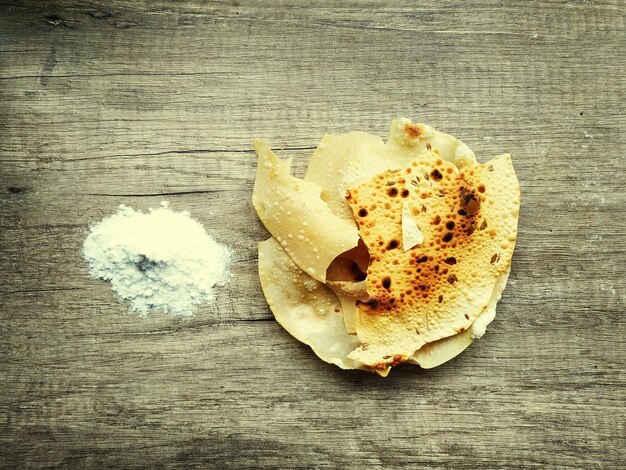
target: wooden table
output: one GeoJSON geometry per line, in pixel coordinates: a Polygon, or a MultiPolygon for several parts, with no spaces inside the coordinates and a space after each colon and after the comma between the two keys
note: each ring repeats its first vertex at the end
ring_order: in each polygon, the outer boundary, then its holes
{"type": "Polygon", "coordinates": [[[626,464],[625,282],[626,50],[623,1],[527,1],[389,2],[367,1],[329,2],[147,1],[13,1],[0,6],[0,463],[1,467],[92,468],[116,467],[285,468],[624,468],[626,464]],[[252,208],[250,196],[256,167],[250,139],[264,137],[283,157],[292,156],[299,175],[323,134],[358,129],[386,136],[391,118],[400,116],[428,123],[465,141],[483,161],[498,153],[511,152],[523,191],[520,231],[510,282],[488,334],[455,360],[433,371],[401,366],[385,379],[324,364],[276,324],[263,298],[256,271],[256,243],[268,236],[252,208]],[[80,251],[89,223],[114,212],[121,202],[143,210],[164,200],[199,219],[210,233],[236,251],[232,280],[214,305],[202,307],[191,319],[159,314],[141,318],[116,301],[108,283],[89,278],[80,251]]]}

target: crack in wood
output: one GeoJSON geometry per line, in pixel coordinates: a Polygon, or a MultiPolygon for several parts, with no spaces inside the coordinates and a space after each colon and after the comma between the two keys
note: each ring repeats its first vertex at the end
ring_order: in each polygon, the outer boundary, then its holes
{"type": "MultiPolygon", "coordinates": [[[[158,156],[184,154],[192,154],[235,153],[244,153],[253,154],[255,150],[251,149],[196,149],[172,150],[149,153],[125,154],[111,154],[98,156],[63,159],[58,161],[69,162],[124,157],[124,158],[133,157],[141,157],[158,156]]],[[[281,152],[296,151],[313,150],[317,149],[317,146],[295,146],[291,147],[274,148],[271,150],[281,152]]]]}
{"type": "MultiPolygon", "coordinates": [[[[222,76],[235,74],[232,72],[221,71],[223,72],[137,72],[125,73],[121,72],[111,73],[85,74],[59,74],[49,75],[49,78],[96,78],[113,77],[146,76],[148,77],[152,76],[156,77],[165,76],[179,77],[192,76],[206,76],[217,75],[222,76]]],[[[0,77],[0,80],[6,80],[35,79],[39,79],[40,75],[18,75],[12,76],[0,77]]]]}
{"type": "Polygon", "coordinates": [[[176,334],[182,331],[196,331],[206,327],[233,326],[242,323],[274,322],[276,320],[272,317],[259,317],[261,318],[239,319],[233,319],[217,321],[210,321],[199,324],[190,325],[144,331],[138,331],[132,332],[124,331],[102,332],[97,332],[79,336],[87,337],[102,336],[140,336],[163,335],[176,334]]]}
{"type": "Polygon", "coordinates": [[[53,288],[33,289],[29,289],[9,291],[0,291],[0,295],[7,295],[27,293],[38,293],[59,292],[70,291],[85,290],[81,287],[65,287],[63,288],[53,288]]]}
{"type": "Polygon", "coordinates": [[[230,190],[196,190],[192,191],[183,191],[163,192],[142,194],[134,193],[124,193],[120,194],[116,193],[86,193],[83,195],[90,196],[117,197],[151,197],[168,196],[179,195],[202,194],[206,194],[226,192],[230,192],[230,190]]]}

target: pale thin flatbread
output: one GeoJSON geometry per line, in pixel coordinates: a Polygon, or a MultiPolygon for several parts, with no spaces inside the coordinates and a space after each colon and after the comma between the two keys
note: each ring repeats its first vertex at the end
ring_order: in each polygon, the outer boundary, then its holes
{"type": "MultiPolygon", "coordinates": [[[[344,318],[339,299],[327,286],[314,279],[299,268],[274,238],[259,243],[259,274],[263,291],[270,308],[279,324],[296,339],[311,347],[315,354],[326,362],[334,364],[343,369],[372,369],[347,357],[348,353],[361,344],[356,335],[349,335],[344,325],[344,318]]],[[[376,373],[385,375],[390,371],[387,369],[376,373]]]]}
{"type": "MultiPolygon", "coordinates": [[[[346,295],[336,294],[341,303],[344,320],[346,331],[349,335],[357,336],[355,325],[356,319],[358,315],[358,308],[355,303],[355,298],[344,296],[346,295]]],[[[359,345],[360,347],[360,340],[359,345]]]]}
{"type": "Polygon", "coordinates": [[[411,209],[407,200],[403,204],[401,217],[402,231],[402,250],[407,251],[422,243],[424,239],[424,235],[418,227],[411,213],[411,209]]]}
{"type": "Polygon", "coordinates": [[[363,345],[348,356],[373,367],[384,367],[408,360],[422,345],[466,331],[487,306],[497,280],[508,270],[515,242],[519,207],[519,187],[509,155],[500,155],[486,164],[464,166],[461,170],[432,151],[426,151],[403,170],[388,171],[349,191],[348,199],[359,226],[359,232],[368,247],[372,258],[367,279],[368,302],[360,304],[360,313],[355,326],[363,345]],[[418,226],[425,236],[424,243],[406,252],[401,249],[401,213],[404,200],[409,201],[418,226]]]}
{"type": "Polygon", "coordinates": [[[359,238],[354,222],[347,221],[335,215],[324,201],[320,197],[321,187],[315,184],[295,177],[290,174],[291,159],[280,160],[264,142],[256,140],[254,146],[258,159],[257,173],[252,198],[253,204],[260,218],[267,229],[299,267],[320,282],[325,282],[327,268],[337,256],[357,246],[359,238]]]}
{"type": "Polygon", "coordinates": [[[387,147],[390,154],[402,168],[426,150],[432,150],[438,152],[441,158],[452,163],[458,168],[478,164],[474,153],[468,146],[458,139],[450,135],[440,132],[428,125],[419,123],[412,123],[408,118],[400,118],[392,121],[387,147]]]}

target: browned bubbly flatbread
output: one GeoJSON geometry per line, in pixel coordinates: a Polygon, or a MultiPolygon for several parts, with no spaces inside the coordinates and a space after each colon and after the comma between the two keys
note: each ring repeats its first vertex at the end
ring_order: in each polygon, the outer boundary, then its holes
{"type": "Polygon", "coordinates": [[[358,303],[361,313],[356,322],[356,331],[363,345],[348,356],[374,367],[383,367],[407,360],[424,344],[464,332],[487,307],[497,281],[508,269],[516,238],[519,203],[519,188],[509,155],[502,155],[485,164],[466,166],[460,170],[453,164],[442,159],[436,150],[425,152],[402,170],[389,170],[350,190],[347,197],[359,226],[359,233],[369,249],[370,259],[366,283],[369,300],[358,303]],[[403,210],[407,203],[415,223],[423,235],[423,241],[407,250],[402,248],[403,210]]]}

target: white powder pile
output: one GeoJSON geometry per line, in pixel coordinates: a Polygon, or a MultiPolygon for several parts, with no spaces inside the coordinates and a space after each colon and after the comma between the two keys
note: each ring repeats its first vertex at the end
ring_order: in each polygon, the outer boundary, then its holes
{"type": "Polygon", "coordinates": [[[121,299],[128,300],[133,311],[145,316],[150,308],[177,315],[192,315],[198,303],[214,301],[215,297],[214,287],[225,285],[228,279],[228,265],[231,258],[230,250],[217,242],[205,232],[203,226],[186,212],[177,212],[170,210],[166,201],[159,207],[146,213],[121,205],[115,214],[105,218],[93,226],[83,246],[83,254],[90,267],[90,273],[95,277],[110,281],[113,289],[121,299]]]}

